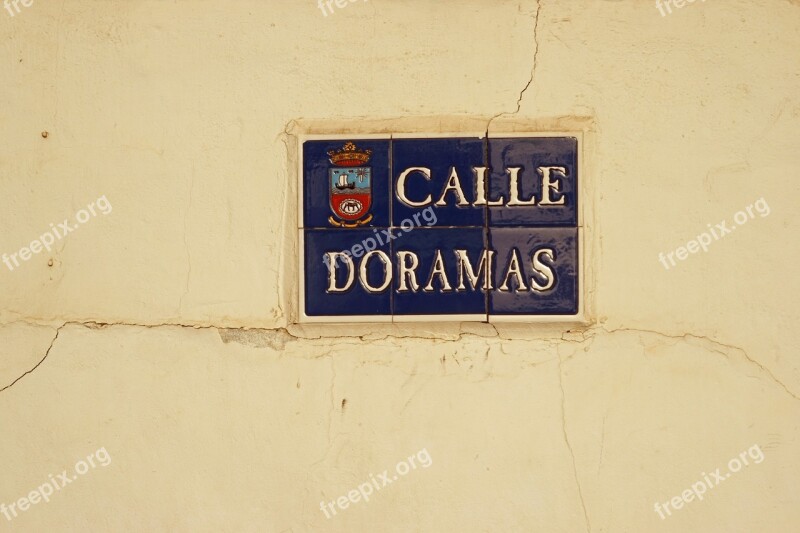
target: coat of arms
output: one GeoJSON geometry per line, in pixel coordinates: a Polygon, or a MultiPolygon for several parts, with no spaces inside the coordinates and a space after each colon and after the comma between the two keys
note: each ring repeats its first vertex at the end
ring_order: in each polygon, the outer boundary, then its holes
{"type": "Polygon", "coordinates": [[[354,143],[347,141],[341,149],[328,151],[330,163],[335,166],[329,169],[329,203],[334,216],[329,217],[330,224],[337,227],[352,228],[362,226],[370,222],[373,217],[369,212],[372,200],[372,194],[371,167],[366,166],[372,154],[371,149],[359,150],[354,143]]]}

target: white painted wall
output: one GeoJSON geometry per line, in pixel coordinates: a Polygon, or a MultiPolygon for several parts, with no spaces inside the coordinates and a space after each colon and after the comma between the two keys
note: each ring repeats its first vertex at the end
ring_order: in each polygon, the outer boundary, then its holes
{"type": "Polygon", "coordinates": [[[24,531],[696,531],[796,531],[800,525],[797,490],[800,380],[797,245],[800,7],[795,0],[695,1],[662,16],[652,2],[423,0],[354,2],[324,17],[313,1],[35,1],[12,16],[0,8],[0,253],[12,254],[103,195],[113,207],[13,270],[0,263],[0,503],[11,504],[101,447],[113,458],[9,521],[0,513],[0,528],[24,531]],[[327,131],[483,131],[490,130],[583,128],[591,134],[593,324],[568,331],[557,325],[293,326],[296,209],[293,134],[327,131]],[[329,519],[319,503],[336,499],[423,448],[433,461],[329,519]],[[657,259],[763,197],[770,215],[758,216],[667,271],[657,259]],[[757,444],[764,456],[663,520],[653,509],[757,444]]]}

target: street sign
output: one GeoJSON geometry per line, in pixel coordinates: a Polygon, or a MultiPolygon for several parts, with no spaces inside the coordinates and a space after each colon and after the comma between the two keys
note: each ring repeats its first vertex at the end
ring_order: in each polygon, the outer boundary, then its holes
{"type": "Polygon", "coordinates": [[[522,135],[450,136],[368,135],[304,137],[300,147],[300,322],[516,321],[573,320],[581,314],[582,272],[579,183],[580,135],[522,135]]]}

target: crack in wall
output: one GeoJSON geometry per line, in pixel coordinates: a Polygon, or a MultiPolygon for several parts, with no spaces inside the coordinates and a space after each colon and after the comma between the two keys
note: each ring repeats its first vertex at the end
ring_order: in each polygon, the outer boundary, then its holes
{"type": "Polygon", "coordinates": [[[652,334],[661,337],[665,338],[682,340],[693,339],[705,344],[702,348],[723,355],[725,358],[730,359],[730,354],[718,348],[721,347],[731,351],[740,353],[746,361],[755,366],[773,382],[785,391],[790,396],[796,400],[800,400],[800,396],[793,392],[768,368],[750,356],[747,351],[740,347],[723,343],[719,341],[703,336],[691,333],[685,333],[681,335],[670,335],[654,330],[635,328],[624,328],[605,329],[603,330],[611,334],[622,331],[652,334]]]}
{"type": "Polygon", "coordinates": [[[60,333],[64,326],[64,324],[56,329],[55,335],[41,360],[38,361],[34,367],[24,373],[8,385],[0,389],[0,393],[1,393],[12,387],[26,376],[34,372],[48,357],[55,343],[58,338],[60,333]]]}
{"type": "Polygon", "coordinates": [[[581,484],[579,479],[574,451],[568,438],[566,419],[566,397],[563,385],[563,374],[561,357],[558,357],[558,369],[559,385],[561,392],[561,408],[562,428],[563,438],[571,457],[574,476],[586,526],[588,532],[591,532],[591,526],[584,498],[581,484]]]}
{"type": "Polygon", "coordinates": [[[531,87],[533,83],[538,62],[538,57],[540,49],[539,32],[540,13],[542,5],[542,0],[537,0],[537,6],[533,15],[534,19],[533,37],[534,43],[534,49],[530,76],[527,82],[519,94],[516,104],[516,110],[512,112],[502,112],[495,115],[490,118],[486,126],[486,137],[488,137],[491,124],[494,120],[504,115],[514,115],[519,113],[525,92],[531,87]]]}
{"type": "Polygon", "coordinates": [[[190,290],[190,280],[192,271],[190,247],[186,237],[188,233],[188,219],[190,214],[193,197],[193,193],[195,178],[195,167],[193,162],[192,169],[191,178],[188,195],[188,202],[183,222],[184,230],[183,240],[187,258],[187,269],[186,280],[183,294],[181,294],[179,301],[178,310],[179,314],[182,313],[184,299],[188,294],[190,290]]]}
{"type": "MultiPolygon", "coordinates": [[[[335,386],[336,376],[335,361],[332,356],[329,356],[331,361],[331,385],[329,391],[331,406],[329,411],[327,429],[327,445],[324,453],[321,458],[311,463],[308,467],[305,479],[306,487],[312,487],[310,480],[314,470],[318,466],[324,463],[331,453],[336,438],[333,434],[333,424],[336,411],[336,401],[335,386]]],[[[327,495],[322,491],[321,496],[327,500],[327,495]]],[[[305,500],[303,503],[303,510],[305,514],[305,500]]],[[[306,494],[310,494],[310,489],[306,489],[306,494]]],[[[344,410],[343,404],[341,409],[344,410]]]]}
{"type": "MultiPolygon", "coordinates": [[[[511,342],[545,342],[556,348],[561,343],[573,345],[593,344],[601,332],[611,336],[628,333],[635,333],[695,345],[708,352],[719,354],[731,361],[733,353],[740,354],[743,361],[755,367],[795,400],[800,398],[775,376],[771,370],[752,357],[742,348],[717,341],[708,337],[692,333],[674,335],[651,329],[624,327],[613,329],[597,326],[575,331],[568,330],[559,337],[551,339],[514,339],[503,337],[498,329],[493,324],[494,337],[477,335],[473,333],[463,333],[450,340],[438,338],[438,342],[458,344],[466,337],[481,338],[486,342],[487,349],[484,359],[488,359],[491,343],[489,339],[511,342]]],[[[0,390],[0,394],[11,388],[27,376],[33,374],[49,357],[64,328],[71,325],[97,330],[121,326],[157,329],[168,327],[177,327],[191,329],[215,329],[224,344],[233,343],[256,348],[268,348],[278,351],[284,350],[287,344],[303,339],[292,334],[286,328],[268,329],[226,328],[178,324],[163,324],[151,325],[131,323],[107,323],[92,321],[83,322],[69,321],[55,328],[55,333],[43,357],[32,367],[0,390]]],[[[570,439],[566,417],[566,393],[564,385],[564,364],[580,354],[583,350],[576,350],[570,355],[557,357],[530,366],[538,366],[556,360],[558,365],[558,383],[561,394],[561,425],[563,441],[570,456],[574,478],[587,531],[591,533],[592,527],[586,501],[577,466],[577,459],[570,439]]],[[[339,405],[335,387],[336,377],[335,358],[329,352],[322,357],[331,359],[331,379],[328,393],[330,405],[327,423],[327,444],[323,456],[310,465],[308,477],[312,476],[312,470],[327,460],[337,440],[334,424],[339,405]]],[[[352,338],[367,342],[374,339],[363,339],[369,335],[358,336],[318,337],[308,340],[325,342],[331,340],[352,338]]],[[[431,378],[409,396],[401,411],[405,409],[418,393],[435,378],[431,378]]],[[[605,416],[600,443],[600,462],[598,469],[602,466],[605,431],[605,416]]],[[[456,364],[461,365],[454,352],[451,357],[456,364]]],[[[381,340],[393,338],[393,335],[387,334],[381,340]]],[[[506,354],[501,341],[500,352],[506,354]]],[[[414,339],[413,335],[399,338],[414,339]]],[[[416,366],[412,374],[416,374],[416,366]]]]}
{"type": "MultiPolygon", "coordinates": [[[[373,333],[346,335],[327,335],[307,336],[294,333],[286,328],[263,329],[259,328],[233,328],[210,325],[197,325],[177,323],[143,324],[128,322],[68,321],[57,326],[55,337],[42,359],[33,367],[0,391],[4,391],[38,368],[48,356],[63,327],[74,325],[92,329],[104,329],[112,327],[138,327],[152,329],[175,327],[187,329],[216,331],[221,341],[226,344],[235,343],[254,348],[267,348],[277,351],[284,351],[288,343],[299,341],[318,341],[326,343],[351,340],[367,343],[382,340],[428,340],[438,343],[449,343],[458,344],[468,339],[496,339],[500,341],[545,343],[554,349],[565,343],[574,344],[594,343],[599,333],[613,334],[629,332],[653,335],[661,338],[687,342],[694,341],[704,350],[719,354],[730,360],[733,352],[741,355],[742,360],[753,366],[794,400],[800,400],[799,396],[774,374],[772,370],[754,358],[743,348],[725,343],[694,333],[685,333],[681,335],[672,335],[655,330],[625,327],[606,329],[602,324],[564,331],[557,335],[528,338],[504,336],[496,326],[492,324],[492,329],[496,336],[482,335],[472,332],[461,332],[445,337],[446,333],[430,332],[423,334],[403,334],[391,331],[379,336],[373,333]]],[[[26,320],[18,320],[0,325],[5,326],[20,323],[31,325],[53,327],[52,323],[44,324],[26,320]]],[[[558,362],[567,362],[579,353],[575,353],[558,362]]],[[[502,342],[499,353],[507,354],[502,342]]],[[[454,362],[461,365],[455,355],[451,354],[454,362]]],[[[313,358],[318,359],[331,356],[326,354],[313,358]]],[[[488,359],[488,349],[483,359],[488,359]]]]}

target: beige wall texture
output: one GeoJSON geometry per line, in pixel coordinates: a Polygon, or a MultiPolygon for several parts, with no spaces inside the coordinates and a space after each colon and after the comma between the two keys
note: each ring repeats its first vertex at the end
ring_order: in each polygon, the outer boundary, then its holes
{"type": "Polygon", "coordinates": [[[539,532],[800,532],[800,372],[799,247],[800,2],[781,0],[650,1],[338,0],[325,15],[314,0],[35,0],[11,1],[0,12],[0,253],[17,254],[18,267],[0,266],[0,531],[539,532]],[[589,283],[589,324],[436,324],[296,326],[297,254],[296,137],[312,132],[487,131],[583,130],[587,140],[589,283]],[[737,230],[713,240],[705,252],[689,242],[723,221],[737,230]],[[76,229],[58,239],[41,237],[64,222],[76,229]]]}

